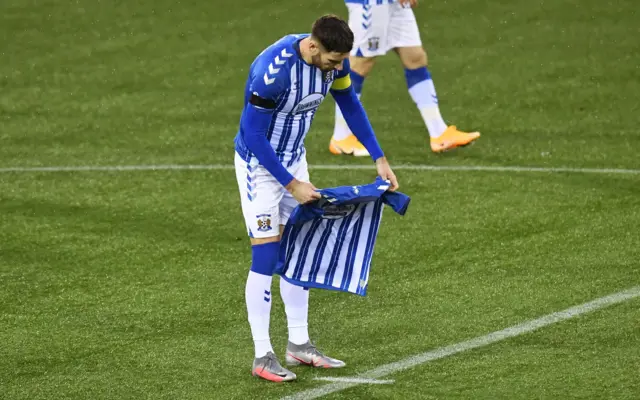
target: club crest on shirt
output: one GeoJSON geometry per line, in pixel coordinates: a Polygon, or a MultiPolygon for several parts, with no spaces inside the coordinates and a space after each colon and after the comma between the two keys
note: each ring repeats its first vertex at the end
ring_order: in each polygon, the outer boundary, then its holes
{"type": "Polygon", "coordinates": [[[271,214],[261,214],[256,216],[258,219],[257,218],[258,231],[262,232],[266,232],[272,230],[271,221],[271,214]]]}
{"type": "Polygon", "coordinates": [[[324,76],[324,79],[325,83],[331,83],[334,79],[336,70],[331,70],[331,71],[327,71],[323,72],[324,76]]]}

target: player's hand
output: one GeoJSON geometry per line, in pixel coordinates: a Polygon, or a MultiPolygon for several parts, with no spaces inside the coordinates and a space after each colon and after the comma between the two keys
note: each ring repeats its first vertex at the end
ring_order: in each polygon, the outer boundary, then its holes
{"type": "Polygon", "coordinates": [[[382,178],[386,180],[390,181],[391,184],[390,191],[394,191],[398,189],[399,185],[397,179],[385,157],[381,157],[376,160],[376,167],[378,175],[382,178]]]}
{"type": "Polygon", "coordinates": [[[321,196],[316,187],[312,184],[307,182],[303,182],[295,179],[285,187],[300,204],[304,204],[312,201],[321,198],[321,196]]]}
{"type": "Polygon", "coordinates": [[[400,0],[400,4],[405,8],[413,8],[417,6],[418,0],[400,0]]]}

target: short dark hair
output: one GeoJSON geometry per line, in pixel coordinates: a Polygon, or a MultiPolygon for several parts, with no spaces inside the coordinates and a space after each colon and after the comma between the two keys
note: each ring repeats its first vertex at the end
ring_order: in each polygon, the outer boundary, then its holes
{"type": "Polygon", "coordinates": [[[318,40],[328,52],[349,53],[352,49],[354,40],[354,36],[346,21],[335,15],[329,14],[321,17],[315,21],[312,27],[312,37],[318,40]]]}

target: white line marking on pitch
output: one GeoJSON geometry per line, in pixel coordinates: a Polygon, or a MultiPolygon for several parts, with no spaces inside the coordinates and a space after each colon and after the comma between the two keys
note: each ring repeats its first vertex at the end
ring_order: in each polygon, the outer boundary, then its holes
{"type": "Polygon", "coordinates": [[[360,384],[390,384],[394,383],[394,380],[383,380],[371,379],[352,377],[318,377],[314,380],[326,381],[339,382],[353,383],[360,384]]]}
{"type": "MultiPolygon", "coordinates": [[[[465,165],[453,166],[427,165],[408,165],[391,166],[396,170],[431,171],[476,171],[499,172],[529,172],[556,173],[560,172],[573,173],[619,174],[640,174],[640,169],[593,168],[551,167],[500,166],[469,166],[465,165]]],[[[199,165],[169,165],[137,165],[103,166],[54,166],[32,167],[6,167],[0,168],[0,173],[57,172],[73,172],[96,171],[116,172],[133,171],[189,170],[233,170],[235,166],[223,164],[199,165]]],[[[368,170],[373,169],[373,165],[310,165],[309,168],[315,170],[368,170]]]]}
{"type": "MultiPolygon", "coordinates": [[[[409,357],[399,361],[387,364],[359,374],[356,378],[369,379],[376,379],[429,362],[447,357],[465,351],[482,347],[510,338],[515,337],[566,320],[609,306],[640,297],[640,285],[626,290],[613,294],[579,305],[532,320],[483,336],[409,357]]],[[[338,382],[300,392],[282,399],[283,400],[292,400],[315,399],[333,393],[357,386],[360,383],[338,382]]]]}

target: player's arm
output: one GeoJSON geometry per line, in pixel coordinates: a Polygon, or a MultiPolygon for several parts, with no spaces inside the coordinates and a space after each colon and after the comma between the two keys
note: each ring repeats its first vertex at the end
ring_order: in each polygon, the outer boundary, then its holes
{"type": "Polygon", "coordinates": [[[311,183],[298,181],[280,162],[275,152],[266,137],[272,118],[275,108],[275,101],[264,98],[255,93],[253,93],[245,109],[241,123],[241,127],[245,143],[249,149],[256,157],[262,166],[264,166],[276,179],[280,184],[286,188],[299,203],[304,204],[320,197],[315,188],[311,183]]]}
{"type": "Polygon", "coordinates": [[[350,129],[357,138],[365,147],[374,161],[385,156],[380,146],[364,109],[354,90],[351,86],[349,61],[345,60],[343,65],[343,69],[338,73],[331,88],[331,93],[339,107],[350,129]]]}
{"type": "Polygon", "coordinates": [[[261,97],[258,93],[253,93],[244,111],[241,123],[241,130],[244,141],[247,147],[256,157],[262,166],[264,166],[278,181],[282,186],[286,186],[295,179],[280,162],[273,148],[267,139],[267,134],[273,115],[275,108],[275,101],[261,97]]]}
{"type": "Polygon", "coordinates": [[[281,163],[267,138],[267,134],[275,111],[278,100],[286,88],[287,80],[284,74],[267,75],[267,67],[262,72],[259,67],[256,71],[254,79],[250,82],[249,89],[252,93],[245,107],[240,124],[243,139],[247,147],[256,157],[261,164],[285,187],[295,179],[281,163]]]}
{"type": "Polygon", "coordinates": [[[361,143],[365,146],[372,158],[375,162],[378,175],[384,179],[390,181],[391,185],[390,190],[395,191],[399,186],[396,177],[388,163],[380,146],[364,109],[354,90],[351,85],[349,74],[350,70],[348,60],[345,60],[342,71],[337,76],[331,88],[331,93],[339,107],[350,129],[361,143]]]}
{"type": "Polygon", "coordinates": [[[250,89],[252,93],[244,110],[241,122],[241,131],[243,139],[248,149],[255,155],[258,160],[277,181],[288,190],[299,203],[303,204],[320,197],[312,183],[298,181],[281,163],[267,138],[267,134],[277,105],[277,101],[285,90],[288,84],[287,76],[281,71],[275,74],[263,71],[256,73],[256,77],[250,84],[250,89]]]}

